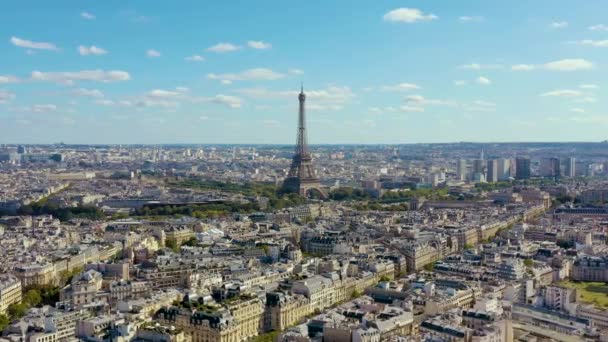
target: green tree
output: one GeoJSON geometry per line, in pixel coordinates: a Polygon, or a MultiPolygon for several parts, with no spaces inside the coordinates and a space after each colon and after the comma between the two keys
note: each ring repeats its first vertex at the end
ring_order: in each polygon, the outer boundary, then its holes
{"type": "Polygon", "coordinates": [[[464,249],[466,250],[470,250],[474,249],[474,246],[471,244],[467,243],[464,245],[464,249]]]}
{"type": "Polygon", "coordinates": [[[192,237],[186,241],[183,244],[182,242],[182,246],[197,246],[198,244],[198,239],[197,241],[196,237],[192,237]]]}
{"type": "Polygon", "coordinates": [[[30,307],[34,307],[39,305],[42,301],[42,299],[40,291],[36,289],[29,289],[23,296],[23,300],[22,298],[23,303],[30,307]]]}
{"type": "Polygon", "coordinates": [[[169,248],[175,252],[179,252],[179,247],[176,240],[174,239],[169,238],[165,240],[165,245],[168,249],[169,248]]]}
{"type": "Polygon", "coordinates": [[[357,290],[354,290],[351,294],[351,299],[355,299],[361,297],[363,295],[361,291],[357,290]]]}
{"type": "Polygon", "coordinates": [[[10,317],[14,319],[18,319],[26,315],[28,309],[27,305],[23,303],[19,303],[19,304],[10,304],[7,311],[10,317]]]}
{"type": "Polygon", "coordinates": [[[22,215],[30,215],[34,214],[34,211],[30,205],[23,205],[17,209],[17,214],[22,215]]]}
{"type": "Polygon", "coordinates": [[[10,323],[10,321],[8,317],[4,314],[0,314],[0,331],[3,331],[10,323]]]}
{"type": "Polygon", "coordinates": [[[526,267],[532,267],[534,265],[534,261],[531,259],[525,259],[524,262],[523,262],[526,267]]]}

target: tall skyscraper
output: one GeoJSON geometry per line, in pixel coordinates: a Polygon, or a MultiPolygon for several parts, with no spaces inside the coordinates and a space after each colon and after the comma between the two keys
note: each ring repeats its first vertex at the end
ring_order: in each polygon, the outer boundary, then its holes
{"type": "Polygon", "coordinates": [[[474,160],[473,161],[473,168],[471,177],[474,181],[479,182],[485,182],[486,180],[486,167],[485,160],[481,159],[476,159],[474,160]]]}
{"type": "Polygon", "coordinates": [[[498,173],[498,161],[496,160],[488,160],[487,163],[487,167],[486,178],[487,182],[497,182],[499,178],[498,173]]]}
{"type": "Polygon", "coordinates": [[[461,159],[457,161],[457,165],[456,170],[457,176],[459,180],[463,181],[467,179],[467,160],[463,159],[461,159]]]}
{"type": "Polygon", "coordinates": [[[529,179],[531,176],[531,166],[530,159],[526,158],[517,158],[515,163],[516,171],[516,178],[519,179],[529,179]]]}
{"type": "Polygon", "coordinates": [[[482,159],[475,159],[473,162],[473,173],[485,173],[485,166],[486,168],[485,161],[482,159]]]}
{"type": "Polygon", "coordinates": [[[540,176],[545,177],[559,177],[560,175],[560,160],[557,158],[543,158],[542,160],[541,158],[540,171],[540,176]]]}
{"type": "Polygon", "coordinates": [[[504,181],[508,180],[511,176],[511,160],[502,158],[498,160],[498,180],[500,181],[504,181]]]}
{"type": "Polygon", "coordinates": [[[283,184],[282,191],[285,192],[297,193],[303,196],[308,196],[312,190],[316,191],[319,196],[323,198],[327,198],[326,192],[321,185],[319,178],[317,177],[312,164],[312,156],[308,149],[305,113],[305,103],[306,97],[302,88],[298,97],[299,101],[299,109],[297,139],[295,153],[288,175],[283,184]]]}
{"type": "Polygon", "coordinates": [[[573,157],[569,157],[571,158],[567,158],[565,162],[565,166],[564,175],[567,177],[575,177],[576,175],[576,159],[573,157]]]}

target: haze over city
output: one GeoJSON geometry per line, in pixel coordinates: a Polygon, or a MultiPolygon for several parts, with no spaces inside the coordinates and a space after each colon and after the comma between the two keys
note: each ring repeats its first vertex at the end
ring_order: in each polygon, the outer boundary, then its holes
{"type": "Polygon", "coordinates": [[[259,143],[292,143],[296,124],[295,99],[302,81],[307,92],[311,143],[402,143],[464,141],[603,141],[608,122],[604,97],[607,75],[608,4],[566,1],[373,1],[369,2],[199,1],[7,1],[1,6],[0,113],[4,130],[1,143],[259,143]]]}

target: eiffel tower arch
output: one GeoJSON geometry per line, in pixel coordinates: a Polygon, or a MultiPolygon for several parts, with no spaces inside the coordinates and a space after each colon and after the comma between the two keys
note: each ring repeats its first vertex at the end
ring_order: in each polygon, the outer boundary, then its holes
{"type": "Polygon", "coordinates": [[[297,138],[295,152],[289,172],[287,177],[284,181],[281,190],[282,192],[297,193],[305,197],[310,197],[312,193],[316,193],[319,198],[328,199],[327,190],[321,185],[320,180],[317,176],[312,163],[312,156],[308,149],[305,114],[305,104],[306,96],[302,88],[298,97],[299,101],[299,112],[297,138]]]}

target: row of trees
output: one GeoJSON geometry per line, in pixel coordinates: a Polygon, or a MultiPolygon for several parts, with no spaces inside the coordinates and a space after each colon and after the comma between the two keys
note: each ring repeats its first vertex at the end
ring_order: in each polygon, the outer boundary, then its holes
{"type": "Polygon", "coordinates": [[[275,184],[255,182],[247,182],[242,184],[207,180],[192,178],[182,180],[169,182],[170,185],[194,189],[205,190],[214,190],[238,193],[248,196],[255,196],[264,197],[269,199],[269,209],[280,209],[300,205],[306,202],[305,198],[296,194],[291,194],[281,193],[275,184]]]}
{"type": "Polygon", "coordinates": [[[36,307],[44,305],[49,305],[54,306],[57,301],[59,301],[59,287],[47,285],[45,286],[32,286],[25,289],[21,303],[10,304],[7,310],[7,315],[0,314],[0,331],[4,330],[12,320],[19,319],[24,316],[31,307],[36,307]]]}
{"type": "Polygon", "coordinates": [[[60,207],[56,204],[43,200],[42,201],[34,202],[28,205],[21,206],[16,212],[20,215],[41,215],[50,214],[62,221],[67,221],[74,218],[83,218],[95,220],[106,218],[105,216],[99,208],[92,206],[62,207],[60,207]]]}

